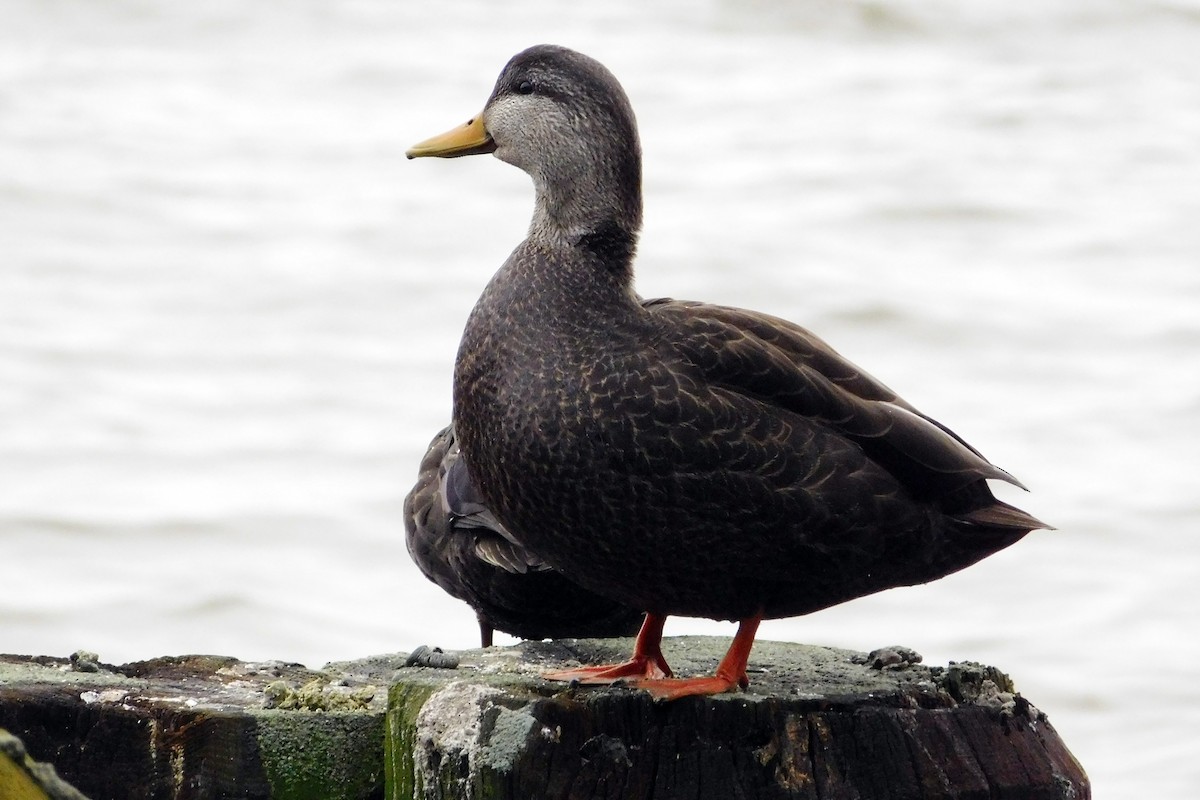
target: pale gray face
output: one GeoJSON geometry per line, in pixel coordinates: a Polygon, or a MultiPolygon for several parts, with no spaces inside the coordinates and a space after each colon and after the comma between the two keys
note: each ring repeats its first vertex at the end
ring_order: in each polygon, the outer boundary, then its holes
{"type": "MultiPolygon", "coordinates": [[[[496,157],[525,171],[535,177],[551,177],[545,174],[547,167],[552,167],[554,171],[572,172],[571,165],[587,155],[570,152],[578,149],[571,144],[580,141],[582,133],[573,122],[565,106],[548,96],[531,94],[525,95],[507,93],[494,98],[487,106],[483,114],[485,127],[496,145],[496,157]],[[564,158],[559,155],[564,150],[576,157],[564,158]],[[552,160],[545,157],[552,152],[556,157],[552,160]]],[[[556,180],[568,179],[570,174],[558,174],[556,180]]]]}

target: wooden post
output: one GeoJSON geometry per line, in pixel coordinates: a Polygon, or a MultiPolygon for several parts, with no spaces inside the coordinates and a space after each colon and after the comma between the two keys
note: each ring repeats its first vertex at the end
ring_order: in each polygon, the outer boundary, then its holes
{"type": "MultiPolygon", "coordinates": [[[[911,662],[920,657],[900,647],[870,657],[828,648],[765,642],[755,644],[749,692],[658,703],[643,692],[619,688],[566,688],[535,677],[544,669],[617,660],[629,651],[631,641],[528,643],[505,651],[468,653],[457,670],[404,670],[392,688],[388,716],[389,800],[538,799],[702,800],[820,798],[1005,798],[1058,800],[1090,798],[1089,780],[1043,714],[1017,694],[1002,672],[973,663],[931,669],[911,662]]],[[[728,641],[687,637],[666,640],[664,652],[678,674],[704,673],[717,663],[728,641]]]]}
{"type": "MultiPolygon", "coordinates": [[[[643,692],[617,687],[581,688],[543,680],[541,671],[619,659],[630,652],[632,640],[570,640],[442,654],[417,651],[325,666],[320,672],[277,662],[250,664],[224,657],[186,656],[113,667],[89,658],[64,659],[0,656],[0,725],[22,739],[30,757],[54,765],[60,776],[93,800],[205,800],[209,798],[261,798],[265,800],[472,800],[711,799],[858,798],[1090,798],[1088,779],[1042,713],[1020,696],[1000,671],[971,663],[928,668],[903,647],[866,655],[818,647],[758,641],[750,662],[750,691],[659,704],[643,692]]],[[[665,655],[680,675],[711,672],[729,641],[720,638],[686,637],[664,640],[665,655]]],[[[11,792],[0,769],[0,798],[11,792]]]]}

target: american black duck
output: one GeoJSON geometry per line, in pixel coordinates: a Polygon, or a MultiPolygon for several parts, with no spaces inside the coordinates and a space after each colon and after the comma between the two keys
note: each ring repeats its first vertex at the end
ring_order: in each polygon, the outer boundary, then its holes
{"type": "Polygon", "coordinates": [[[483,647],[491,647],[495,629],[526,639],[632,636],[641,627],[642,612],[573,584],[515,542],[484,505],[461,463],[452,425],[435,435],[420,465],[417,482],[404,501],[407,550],[423,574],[449,594],[475,609],[483,647]]]}
{"type": "Polygon", "coordinates": [[[623,679],[665,698],[747,686],[746,665],[759,621],[804,614],[888,588],[927,582],[957,571],[1019,540],[1044,523],[993,496],[987,480],[1018,482],[941,424],[922,414],[811,333],[791,323],[753,311],[696,303],[642,303],[633,290],[633,259],[642,217],[640,147],[631,106],[617,80],[598,61],[559,46],[535,46],[515,56],[503,70],[482,112],[464,125],[409,149],[409,158],[492,153],[532,176],[536,203],[529,232],[487,286],[467,322],[455,366],[453,417],[463,461],[485,504],[512,536],[573,582],[648,613],[630,662],[549,675],[595,683],[623,679]],[[663,620],[673,614],[740,621],[738,633],[714,677],[673,680],[660,648],[663,620]]]}

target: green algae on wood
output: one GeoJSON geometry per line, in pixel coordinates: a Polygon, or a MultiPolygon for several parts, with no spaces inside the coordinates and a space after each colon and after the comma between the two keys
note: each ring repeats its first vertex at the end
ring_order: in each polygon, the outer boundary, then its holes
{"type": "Polygon", "coordinates": [[[335,800],[373,797],[384,783],[383,756],[384,731],[381,716],[352,712],[307,712],[264,711],[255,713],[257,743],[273,800],[335,800]],[[298,723],[297,713],[305,713],[306,719],[298,723]]]}
{"type": "Polygon", "coordinates": [[[415,760],[418,746],[417,735],[417,716],[435,687],[411,683],[396,683],[390,689],[385,725],[385,751],[384,755],[388,800],[409,800],[417,797],[424,787],[418,785],[416,764],[415,760]]]}

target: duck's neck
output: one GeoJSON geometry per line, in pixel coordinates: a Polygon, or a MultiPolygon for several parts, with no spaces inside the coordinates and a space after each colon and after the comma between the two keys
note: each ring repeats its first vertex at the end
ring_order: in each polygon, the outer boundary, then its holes
{"type": "Polygon", "coordinates": [[[633,145],[618,155],[609,157],[604,153],[596,153],[592,159],[582,163],[570,159],[543,164],[539,170],[531,171],[535,187],[535,206],[528,237],[530,242],[552,247],[561,246],[582,247],[605,261],[622,262],[628,269],[642,222],[641,174],[640,156],[635,139],[633,145]]]}

